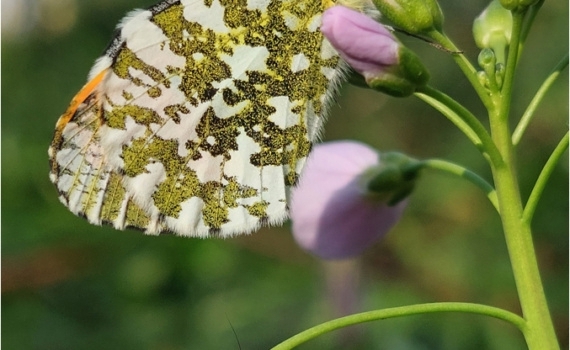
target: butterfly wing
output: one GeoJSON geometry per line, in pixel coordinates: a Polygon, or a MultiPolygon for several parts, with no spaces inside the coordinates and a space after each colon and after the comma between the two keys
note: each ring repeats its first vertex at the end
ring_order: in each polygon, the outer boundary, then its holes
{"type": "Polygon", "coordinates": [[[187,236],[229,236],[254,230],[264,223],[277,224],[287,218],[288,189],[296,183],[312,142],[317,138],[326,108],[341,74],[337,55],[318,30],[323,4],[311,0],[299,1],[170,0],[162,2],[145,11],[136,11],[127,16],[119,26],[116,38],[92,70],[90,83],[75,98],[82,101],[60,118],[50,153],[52,157],[52,179],[62,194],[63,201],[74,213],[84,215],[93,223],[110,222],[117,228],[136,226],[152,234],[168,231],[187,236]]]}
{"type": "Polygon", "coordinates": [[[107,223],[118,229],[123,229],[130,226],[135,227],[142,227],[148,225],[149,218],[128,196],[122,184],[122,176],[112,170],[107,164],[105,155],[100,143],[100,135],[99,131],[102,124],[102,112],[98,89],[107,71],[103,71],[90,81],[75,97],[67,110],[57,123],[53,141],[49,149],[51,173],[50,178],[57,187],[60,194],[60,200],[75,214],[85,216],[89,222],[96,224],[107,223]]]}

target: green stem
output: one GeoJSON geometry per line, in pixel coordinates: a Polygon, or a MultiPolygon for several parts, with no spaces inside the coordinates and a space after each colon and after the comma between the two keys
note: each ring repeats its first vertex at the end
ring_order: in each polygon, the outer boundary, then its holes
{"type": "Polygon", "coordinates": [[[522,220],[525,224],[530,225],[537,205],[541,197],[543,191],[557,163],[568,148],[569,142],[569,134],[567,132],[555,149],[544,166],[535,184],[524,209],[522,220]]]}
{"type": "Polygon", "coordinates": [[[491,108],[491,100],[487,91],[484,86],[482,86],[477,77],[477,72],[475,68],[466,57],[445,34],[438,32],[434,30],[427,35],[439,44],[445,49],[454,53],[452,56],[456,63],[470,82],[480,99],[487,108],[491,108]]]}
{"type": "Polygon", "coordinates": [[[439,111],[460,129],[491,162],[498,164],[502,162],[501,156],[488,132],[478,119],[467,109],[447,95],[429,86],[425,86],[418,89],[415,95],[439,111]]]}
{"type": "Polygon", "coordinates": [[[280,350],[291,349],[323,334],[340,328],[371,321],[380,320],[404,316],[440,312],[464,312],[484,315],[510,322],[518,328],[524,333],[526,326],[525,321],[519,316],[511,312],[498,308],[479,304],[452,302],[444,302],[440,303],[433,303],[412,305],[365,312],[343,317],[329,321],[308,329],[286,340],[271,349],[274,350],[280,350]]]}
{"type": "MultiPolygon", "coordinates": [[[[503,81],[502,96],[510,97],[512,93],[513,82],[518,60],[520,40],[521,40],[521,29],[524,19],[525,12],[513,12],[512,15],[513,21],[511,43],[510,43],[506,68],[505,76],[503,81]]],[[[508,110],[510,106],[510,103],[505,103],[501,105],[508,110]]],[[[508,119],[508,114],[503,114],[501,110],[500,115],[508,119]]]]}
{"type": "Polygon", "coordinates": [[[503,88],[500,94],[494,96],[494,104],[500,108],[490,110],[490,116],[491,135],[504,161],[501,165],[492,164],[492,169],[505,237],[524,318],[527,326],[523,332],[525,339],[530,350],[555,350],[559,349],[541,279],[533,243],[530,225],[522,219],[523,211],[515,166],[514,153],[508,119],[514,74],[516,67],[521,28],[524,13],[513,12],[513,29],[503,88]]]}
{"type": "Polygon", "coordinates": [[[528,10],[527,15],[522,27],[521,32],[521,38],[519,48],[519,56],[521,52],[524,44],[524,42],[525,42],[533,22],[537,14],[542,6],[544,2],[544,0],[540,0],[535,4],[531,6],[528,10]]]}
{"type": "MultiPolygon", "coordinates": [[[[529,349],[536,350],[559,349],[542,284],[534,249],[530,225],[522,220],[522,207],[516,177],[512,167],[512,160],[503,165],[493,168],[493,175],[496,188],[501,218],[518,293],[524,317],[528,326],[524,333],[529,349]]],[[[506,122],[493,122],[492,126],[493,136],[504,153],[505,158],[511,160],[511,157],[507,158],[511,144],[510,136],[506,122]]]]}
{"type": "Polygon", "coordinates": [[[487,197],[498,212],[499,207],[498,206],[496,190],[484,179],[474,172],[457,164],[445,160],[435,159],[428,159],[420,162],[423,167],[444,171],[453,175],[466,179],[478,187],[486,193],[487,197]]]}
{"type": "Polygon", "coordinates": [[[513,133],[512,140],[513,145],[518,145],[524,132],[528,126],[539,104],[543,99],[545,95],[564,69],[568,66],[569,60],[568,53],[556,66],[540,87],[525,111],[513,133]]]}
{"type": "Polygon", "coordinates": [[[421,92],[416,92],[415,95],[422,100],[440,112],[445,116],[466,135],[469,140],[479,149],[481,148],[481,143],[480,139],[477,134],[473,131],[463,119],[448,106],[444,103],[437,99],[425,93],[421,92]]]}

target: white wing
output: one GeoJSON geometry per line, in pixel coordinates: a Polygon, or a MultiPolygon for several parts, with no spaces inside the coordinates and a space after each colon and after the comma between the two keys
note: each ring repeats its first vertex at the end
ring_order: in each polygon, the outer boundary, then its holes
{"type": "Polygon", "coordinates": [[[341,77],[338,57],[318,29],[323,6],[320,0],[280,0],[250,1],[243,7],[236,1],[200,0],[162,1],[146,11],[136,11],[126,17],[119,26],[117,35],[103,57],[96,63],[90,75],[91,80],[100,79],[90,93],[79,96],[84,108],[71,108],[61,119],[50,152],[52,159],[52,179],[62,194],[65,203],[74,213],[85,215],[91,223],[109,222],[118,228],[136,225],[152,235],[168,230],[181,235],[206,237],[212,235],[229,236],[253,231],[263,224],[277,224],[287,218],[288,189],[296,183],[308,153],[321,128],[326,108],[341,77]],[[114,217],[100,213],[113,207],[114,217]]]}

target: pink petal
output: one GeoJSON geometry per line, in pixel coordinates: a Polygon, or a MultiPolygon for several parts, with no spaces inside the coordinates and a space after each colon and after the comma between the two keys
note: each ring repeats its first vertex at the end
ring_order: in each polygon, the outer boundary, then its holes
{"type": "Polygon", "coordinates": [[[348,64],[365,77],[376,75],[387,67],[398,63],[398,52],[399,44],[393,35],[382,25],[366,15],[343,6],[334,6],[323,12],[321,31],[348,64]]]}
{"type": "Polygon", "coordinates": [[[405,206],[405,201],[393,207],[389,207],[384,203],[373,200],[363,189],[359,181],[360,175],[367,169],[378,165],[379,156],[374,150],[362,144],[348,141],[338,141],[315,146],[310,156],[298,187],[294,189],[292,196],[291,215],[293,222],[293,234],[300,246],[320,257],[332,259],[340,259],[357,255],[382,236],[398,221],[405,206]]]}

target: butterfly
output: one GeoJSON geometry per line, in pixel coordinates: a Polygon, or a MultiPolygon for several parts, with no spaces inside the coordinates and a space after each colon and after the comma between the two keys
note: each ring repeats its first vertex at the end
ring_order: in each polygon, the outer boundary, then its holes
{"type": "Polygon", "coordinates": [[[49,151],[51,180],[57,188],[60,201],[75,214],[84,217],[92,224],[108,224],[117,229],[138,228],[148,234],[173,233],[184,236],[206,237],[215,236],[225,237],[255,231],[262,225],[278,225],[288,217],[289,190],[296,184],[312,144],[319,136],[328,107],[343,76],[343,64],[335,51],[319,30],[321,16],[327,4],[319,0],[164,0],[145,10],[134,10],[121,21],[110,44],[91,70],[86,84],[76,95],[57,123],[49,151]]]}

